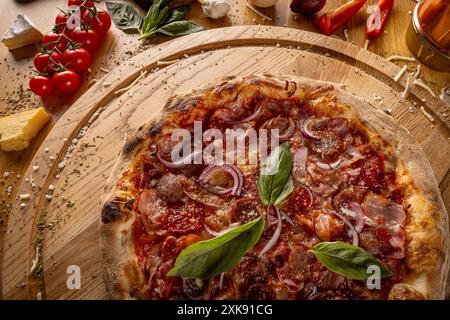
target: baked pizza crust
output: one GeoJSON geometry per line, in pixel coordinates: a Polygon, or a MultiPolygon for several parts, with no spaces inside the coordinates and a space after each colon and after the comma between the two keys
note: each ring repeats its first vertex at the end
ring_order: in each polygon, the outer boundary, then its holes
{"type": "Polygon", "coordinates": [[[257,91],[264,95],[276,98],[285,98],[290,85],[297,89],[292,97],[304,100],[306,88],[324,90],[336,97],[339,103],[351,106],[359,117],[369,129],[378,134],[393,147],[393,156],[400,161],[398,165],[402,181],[411,182],[414,186],[405,199],[410,206],[405,227],[407,238],[407,250],[406,263],[412,271],[409,277],[402,283],[394,284],[388,299],[443,299],[445,295],[445,287],[448,268],[448,240],[449,234],[447,213],[442,200],[436,179],[430,164],[423,150],[402,125],[398,124],[395,120],[373,106],[345,91],[342,85],[321,81],[292,76],[255,75],[246,77],[229,77],[217,85],[175,96],[145,125],[141,127],[135,135],[127,139],[105,189],[101,222],[101,244],[106,288],[111,299],[131,299],[130,292],[134,292],[144,284],[144,276],[141,270],[134,250],[133,225],[135,215],[123,208],[128,195],[116,191],[116,185],[126,169],[133,163],[134,157],[143,145],[146,137],[154,131],[169,130],[171,128],[159,128],[159,122],[162,117],[175,111],[188,109],[201,102],[207,105],[220,105],[250,96],[257,91]]]}

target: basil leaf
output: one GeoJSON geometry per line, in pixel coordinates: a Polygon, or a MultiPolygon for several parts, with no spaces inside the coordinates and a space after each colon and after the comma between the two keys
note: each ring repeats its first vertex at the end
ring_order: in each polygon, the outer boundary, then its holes
{"type": "Polygon", "coordinates": [[[252,221],[215,238],[208,240],[195,243],[189,246],[182,251],[176,259],[174,267],[168,272],[167,276],[180,276],[186,278],[194,278],[205,279],[213,277],[234,267],[240,260],[244,254],[258,242],[263,231],[265,223],[263,218],[261,217],[252,221]]]}
{"type": "Polygon", "coordinates": [[[292,192],[294,186],[289,186],[285,187],[288,182],[289,182],[292,168],[292,159],[288,143],[285,143],[273,150],[262,166],[260,175],[257,180],[257,185],[262,203],[266,206],[270,204],[280,203],[283,200],[292,192]]]}
{"type": "Polygon", "coordinates": [[[167,23],[170,23],[176,21],[182,20],[189,12],[191,8],[190,6],[186,5],[184,6],[182,6],[175,9],[170,12],[170,16],[168,20],[167,19],[167,23]]]}
{"type": "Polygon", "coordinates": [[[287,183],[286,183],[277,199],[275,200],[274,204],[277,205],[278,205],[284,201],[290,194],[294,190],[294,186],[293,181],[291,177],[290,176],[287,183]]]}
{"type": "Polygon", "coordinates": [[[186,35],[202,31],[205,29],[203,27],[195,23],[190,21],[183,20],[181,21],[175,21],[163,26],[157,30],[157,32],[168,36],[179,36],[186,35]]]}
{"type": "Polygon", "coordinates": [[[146,34],[150,33],[153,29],[157,27],[156,22],[158,18],[160,15],[160,8],[164,1],[165,0],[155,0],[145,16],[144,21],[141,28],[141,36],[143,36],[146,34]]]}
{"type": "Polygon", "coordinates": [[[138,30],[142,22],[142,18],[138,9],[133,6],[129,4],[123,3],[109,2],[105,2],[107,10],[110,15],[113,22],[116,27],[124,31],[138,30]]]}
{"type": "Polygon", "coordinates": [[[380,269],[381,277],[384,278],[392,276],[391,271],[382,266],[375,257],[368,252],[361,248],[350,244],[338,241],[339,242],[322,242],[316,245],[310,250],[323,265],[330,270],[347,278],[357,280],[365,280],[373,274],[367,272],[369,266],[378,266],[380,269]]]}

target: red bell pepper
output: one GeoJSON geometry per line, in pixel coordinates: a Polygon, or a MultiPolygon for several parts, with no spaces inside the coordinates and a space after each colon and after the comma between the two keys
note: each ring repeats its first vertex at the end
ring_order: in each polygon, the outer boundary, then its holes
{"type": "Polygon", "coordinates": [[[353,0],[346,3],[339,7],[333,12],[329,12],[319,16],[314,21],[318,26],[323,34],[330,35],[349,21],[361,8],[365,4],[367,0],[353,0]]]}
{"type": "Polygon", "coordinates": [[[391,13],[394,4],[394,0],[379,0],[377,5],[372,6],[373,10],[367,20],[365,29],[366,33],[369,38],[376,38],[380,36],[391,13]]]}

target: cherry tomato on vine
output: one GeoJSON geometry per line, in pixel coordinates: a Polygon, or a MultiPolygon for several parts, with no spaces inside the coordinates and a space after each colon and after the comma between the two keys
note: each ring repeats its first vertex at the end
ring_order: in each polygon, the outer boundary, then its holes
{"type": "Polygon", "coordinates": [[[92,27],[99,35],[103,35],[107,33],[108,32],[110,28],[112,23],[110,15],[107,12],[103,11],[98,11],[94,12],[86,11],[83,16],[83,20],[87,25],[92,27]]]}
{"type": "Polygon", "coordinates": [[[70,94],[76,92],[80,86],[80,76],[74,71],[70,69],[68,69],[54,74],[52,80],[53,78],[53,84],[55,88],[59,91],[63,93],[70,94]]]}
{"type": "Polygon", "coordinates": [[[89,67],[91,62],[91,58],[90,54],[86,49],[82,48],[77,48],[71,49],[69,48],[64,51],[63,56],[63,61],[66,66],[80,74],[86,71],[89,67]]]}
{"type": "Polygon", "coordinates": [[[52,93],[53,89],[53,82],[51,78],[49,77],[44,76],[40,75],[36,75],[31,78],[29,82],[29,86],[32,91],[33,92],[37,95],[42,96],[46,96],[52,93]]]}
{"type": "Polygon", "coordinates": [[[62,25],[67,23],[68,18],[66,13],[62,12],[61,12],[56,16],[55,21],[55,25],[62,25]]]}
{"type": "Polygon", "coordinates": [[[97,32],[91,28],[76,27],[72,32],[71,35],[71,39],[75,42],[79,43],[82,47],[86,49],[87,51],[92,52],[99,48],[100,44],[100,38],[97,32]]]}
{"type": "MultiPolygon", "coordinates": [[[[68,0],[68,6],[81,6],[83,4],[84,0],[68,0]]],[[[92,1],[87,1],[84,5],[88,8],[93,8],[94,6],[94,2],[92,1]]]]}
{"type": "Polygon", "coordinates": [[[33,58],[33,62],[36,69],[38,71],[41,73],[52,73],[57,65],[58,64],[62,61],[62,55],[56,51],[54,51],[51,55],[51,61],[50,58],[50,54],[46,52],[40,53],[39,53],[33,58]]]}
{"type": "Polygon", "coordinates": [[[64,36],[62,36],[54,31],[50,31],[43,36],[42,44],[47,46],[49,50],[52,50],[55,46],[56,42],[57,43],[56,48],[61,52],[63,52],[66,48],[68,41],[68,39],[64,36]]]}

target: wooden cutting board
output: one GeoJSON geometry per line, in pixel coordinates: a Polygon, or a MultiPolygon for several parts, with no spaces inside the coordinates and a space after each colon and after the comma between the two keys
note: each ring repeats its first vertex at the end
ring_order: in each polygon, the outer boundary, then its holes
{"type": "Polygon", "coordinates": [[[448,108],[422,88],[414,87],[406,100],[400,97],[406,81],[404,76],[397,84],[393,79],[399,71],[398,67],[361,48],[334,38],[295,29],[261,26],[242,26],[207,31],[174,40],[145,51],[114,70],[84,94],[56,124],[36,154],[21,184],[19,194],[30,194],[31,198],[26,201],[17,200],[8,223],[2,269],[4,299],[36,299],[39,294],[48,299],[106,299],[102,275],[98,228],[103,189],[127,134],[131,134],[151,117],[173,94],[191,90],[230,75],[246,75],[258,73],[291,74],[345,84],[348,91],[383,109],[391,109],[394,117],[407,128],[423,147],[430,160],[449,208],[448,186],[450,162],[449,127],[440,117],[448,108]],[[81,273],[81,289],[67,289],[68,276],[67,271],[69,266],[79,266],[81,273]],[[34,276],[29,274],[38,250],[40,258],[34,276]],[[434,124],[420,112],[421,105],[435,118],[434,124]],[[114,92],[133,84],[132,88],[119,95],[114,92]],[[25,208],[20,207],[21,202],[27,203],[25,208]]]}

